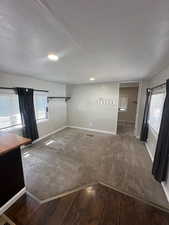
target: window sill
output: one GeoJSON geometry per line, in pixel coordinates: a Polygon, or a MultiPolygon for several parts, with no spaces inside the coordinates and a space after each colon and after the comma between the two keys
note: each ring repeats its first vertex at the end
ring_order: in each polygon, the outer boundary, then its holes
{"type": "Polygon", "coordinates": [[[41,120],[37,120],[37,124],[42,123],[48,122],[49,119],[39,119],[41,120]]]}
{"type": "MultiPolygon", "coordinates": [[[[4,128],[0,129],[0,132],[10,132],[14,131],[21,130],[23,126],[20,124],[21,125],[11,126],[13,127],[4,128]]],[[[44,123],[48,121],[48,119],[40,119],[42,120],[38,120],[37,123],[37,124],[44,123]]]]}
{"type": "Polygon", "coordinates": [[[9,128],[4,128],[0,129],[0,131],[5,132],[12,132],[13,131],[22,129],[22,125],[15,125],[17,126],[7,127],[9,128]]]}
{"type": "Polygon", "coordinates": [[[127,109],[119,109],[118,112],[127,112],[127,109]]]}

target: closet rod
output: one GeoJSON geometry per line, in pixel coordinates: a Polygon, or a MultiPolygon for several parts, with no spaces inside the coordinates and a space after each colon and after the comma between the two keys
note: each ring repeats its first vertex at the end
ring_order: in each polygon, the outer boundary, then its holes
{"type": "Polygon", "coordinates": [[[53,99],[65,99],[65,101],[67,101],[72,97],[64,97],[58,96],[60,97],[55,96],[51,96],[51,98],[49,95],[48,100],[53,99]]]}

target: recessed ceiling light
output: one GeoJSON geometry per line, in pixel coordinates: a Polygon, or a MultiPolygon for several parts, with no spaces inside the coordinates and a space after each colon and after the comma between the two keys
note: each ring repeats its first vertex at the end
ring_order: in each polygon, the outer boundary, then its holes
{"type": "Polygon", "coordinates": [[[53,54],[48,54],[48,59],[52,61],[58,61],[59,59],[59,57],[57,55],[53,54]]]}
{"type": "Polygon", "coordinates": [[[90,81],[94,81],[95,79],[96,78],[92,77],[91,76],[90,81]]]}

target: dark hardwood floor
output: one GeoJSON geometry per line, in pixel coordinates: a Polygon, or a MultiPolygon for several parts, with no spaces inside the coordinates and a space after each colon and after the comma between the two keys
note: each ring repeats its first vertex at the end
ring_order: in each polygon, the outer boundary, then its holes
{"type": "Polygon", "coordinates": [[[150,205],[109,188],[102,185],[98,184],[65,196],[61,198],[53,200],[43,204],[40,204],[30,197],[29,195],[25,195],[16,202],[5,214],[18,225],[169,225],[169,213],[150,205]]]}

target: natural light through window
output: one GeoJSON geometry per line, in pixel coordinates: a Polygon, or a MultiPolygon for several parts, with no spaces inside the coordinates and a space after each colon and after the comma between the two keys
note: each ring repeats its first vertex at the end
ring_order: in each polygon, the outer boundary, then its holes
{"type": "Polygon", "coordinates": [[[14,126],[21,124],[21,118],[19,109],[18,96],[15,94],[0,94],[0,129],[9,127],[14,126]]]}
{"type": "Polygon", "coordinates": [[[151,98],[150,108],[149,113],[149,124],[150,126],[153,130],[154,131],[158,134],[160,127],[162,114],[164,102],[165,97],[165,93],[156,93],[158,94],[153,94],[151,98]]]}
{"type": "MultiPolygon", "coordinates": [[[[12,127],[17,126],[22,124],[21,119],[19,107],[19,102],[18,95],[12,90],[6,90],[6,89],[0,92],[0,129],[3,129],[12,127]]],[[[34,95],[34,102],[35,110],[36,120],[41,120],[48,119],[48,108],[47,93],[41,92],[35,92],[34,95]]]]}
{"type": "Polygon", "coordinates": [[[47,98],[47,94],[42,92],[35,92],[34,95],[34,101],[35,111],[36,119],[39,120],[47,119],[48,117],[48,109],[47,98]]]}
{"type": "Polygon", "coordinates": [[[124,96],[121,96],[119,99],[119,111],[127,111],[128,105],[128,97],[124,96]]]}

